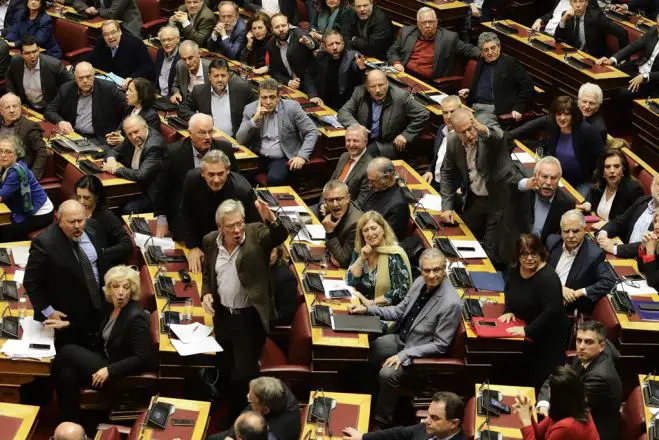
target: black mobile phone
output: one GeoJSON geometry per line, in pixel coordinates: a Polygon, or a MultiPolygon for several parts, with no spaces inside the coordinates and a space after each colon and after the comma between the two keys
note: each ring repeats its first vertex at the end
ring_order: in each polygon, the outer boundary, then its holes
{"type": "Polygon", "coordinates": [[[33,343],[29,344],[29,346],[30,349],[43,350],[48,350],[50,349],[50,345],[48,344],[44,344],[33,343]]]}
{"type": "Polygon", "coordinates": [[[465,251],[474,252],[476,250],[475,247],[461,246],[463,247],[458,246],[457,249],[457,250],[461,251],[465,251]]]}
{"type": "Polygon", "coordinates": [[[195,421],[191,419],[172,419],[172,425],[175,426],[195,426],[195,421]]]}
{"type": "Polygon", "coordinates": [[[623,277],[625,280],[632,281],[641,281],[645,279],[643,275],[641,274],[629,274],[631,275],[626,275],[623,277]]]}
{"type": "Polygon", "coordinates": [[[477,325],[482,326],[488,326],[493,327],[497,325],[498,324],[494,321],[479,321],[478,320],[477,325]]]}
{"type": "Polygon", "coordinates": [[[331,298],[346,298],[351,296],[351,292],[349,290],[345,289],[338,289],[336,290],[331,290],[329,293],[331,298]]]}
{"type": "Polygon", "coordinates": [[[496,399],[491,398],[490,401],[490,405],[493,407],[506,414],[511,414],[511,410],[510,406],[504,404],[500,401],[496,399]]]}
{"type": "Polygon", "coordinates": [[[643,303],[638,305],[641,310],[646,311],[659,311],[659,303],[643,303]]]}
{"type": "Polygon", "coordinates": [[[280,200],[294,200],[295,198],[294,196],[290,194],[285,194],[285,193],[283,194],[278,194],[276,197],[280,200]]]}
{"type": "Polygon", "coordinates": [[[190,275],[188,271],[184,269],[180,269],[179,272],[179,276],[180,280],[186,284],[190,283],[192,280],[190,275]]]}

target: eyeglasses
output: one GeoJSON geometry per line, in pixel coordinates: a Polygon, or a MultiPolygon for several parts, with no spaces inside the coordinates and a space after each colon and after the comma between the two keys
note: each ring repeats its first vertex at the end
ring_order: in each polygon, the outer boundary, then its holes
{"type": "Polygon", "coordinates": [[[523,259],[529,258],[529,257],[535,260],[536,259],[540,256],[536,253],[525,252],[521,252],[520,254],[520,258],[523,259]]]}
{"type": "Polygon", "coordinates": [[[421,268],[421,270],[422,274],[426,275],[430,275],[432,273],[436,273],[438,274],[445,273],[445,268],[431,268],[427,269],[425,268],[421,268]]]}
{"type": "Polygon", "coordinates": [[[329,198],[325,198],[325,202],[328,204],[339,203],[346,199],[348,197],[347,193],[346,195],[339,197],[329,198]]]}
{"type": "Polygon", "coordinates": [[[12,149],[0,149],[0,156],[10,156],[15,154],[15,151],[12,149]]]}
{"type": "Polygon", "coordinates": [[[222,228],[228,230],[234,230],[244,228],[245,222],[243,221],[228,225],[223,225],[222,228]]]}

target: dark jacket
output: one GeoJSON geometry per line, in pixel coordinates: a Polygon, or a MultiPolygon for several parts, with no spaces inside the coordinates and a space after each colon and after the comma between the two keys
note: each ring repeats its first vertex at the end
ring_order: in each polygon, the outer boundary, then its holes
{"type": "MultiPolygon", "coordinates": [[[[313,51],[319,47],[316,42],[314,48],[310,49],[299,41],[302,36],[306,36],[311,38],[305,30],[292,27],[289,32],[289,41],[286,53],[289,65],[294,74],[301,79],[301,88],[311,97],[317,96],[313,84],[313,75],[316,71],[316,61],[313,51]]],[[[282,60],[278,38],[274,37],[268,41],[267,46],[270,61],[269,74],[280,83],[287,85],[292,78],[285,66],[282,60]]]]}
{"type": "Polygon", "coordinates": [[[603,116],[601,111],[596,112],[596,113],[585,119],[599,135],[602,141],[605,146],[607,145],[607,140],[608,136],[606,123],[603,116]]]}
{"type": "MultiPolygon", "coordinates": [[[[132,300],[123,307],[116,318],[105,347],[109,362],[107,368],[110,376],[125,376],[137,374],[147,371],[155,371],[157,359],[156,349],[151,335],[150,316],[139,304],[132,300]]],[[[109,320],[113,307],[107,303],[105,316],[101,323],[100,330],[102,331],[109,320]]]]}
{"type": "Polygon", "coordinates": [[[15,129],[14,134],[22,140],[25,147],[25,155],[23,161],[33,173],[36,179],[39,180],[43,177],[44,168],[47,160],[48,152],[47,147],[43,139],[43,130],[40,124],[25,117],[21,116],[14,124],[15,129]]]}
{"type": "MultiPolygon", "coordinates": [[[[554,12],[554,11],[560,2],[562,0],[554,0],[554,4],[553,6],[547,13],[540,17],[542,21],[543,25],[543,27],[552,19],[554,12]]],[[[598,0],[588,0],[588,8],[597,9],[599,9],[599,5],[597,1],[598,0]]]]}
{"type": "Polygon", "coordinates": [[[12,28],[14,24],[18,23],[24,15],[25,11],[27,10],[25,0],[9,0],[8,7],[5,15],[3,28],[1,34],[3,37],[7,35],[12,28]]]}
{"type": "MultiPolygon", "coordinates": [[[[605,263],[605,255],[601,248],[587,236],[582,243],[573,262],[564,286],[575,290],[586,289],[586,296],[578,298],[575,302],[567,305],[568,312],[576,308],[582,313],[590,313],[601,298],[610,292],[616,283],[615,279],[605,263]]],[[[549,254],[548,263],[556,269],[563,251],[563,241],[560,235],[552,234],[547,238],[546,243],[549,254]]]]}
{"type": "Polygon", "coordinates": [[[269,64],[269,56],[267,52],[267,45],[268,39],[260,40],[254,39],[251,51],[246,44],[240,53],[240,63],[246,64],[255,68],[259,68],[269,64]]]}
{"type": "MultiPolygon", "coordinates": [[[[246,105],[256,100],[258,97],[252,89],[247,81],[236,75],[231,75],[228,85],[229,91],[230,115],[223,115],[223,117],[231,117],[232,133],[226,133],[231,136],[235,136],[242,121],[243,112],[246,105]]],[[[204,83],[194,87],[179,107],[177,112],[179,117],[187,121],[196,113],[204,113],[212,116],[212,92],[210,83],[204,83]]]]}
{"type": "Polygon", "coordinates": [[[403,240],[406,236],[406,231],[410,215],[409,210],[408,203],[405,198],[400,187],[396,183],[391,187],[380,192],[369,191],[369,193],[361,206],[361,210],[365,212],[373,210],[381,214],[392,228],[399,241],[403,240]]]}
{"type": "MultiPolygon", "coordinates": [[[[575,208],[576,202],[574,198],[559,186],[556,191],[553,199],[542,230],[541,239],[543,243],[546,242],[547,238],[550,234],[556,234],[560,233],[560,220],[563,214],[568,211],[575,208]]],[[[522,202],[525,206],[523,220],[524,227],[522,232],[531,232],[534,222],[534,210],[536,199],[536,195],[535,191],[523,192],[524,196],[522,202]]]]}
{"type": "MultiPolygon", "coordinates": [[[[522,65],[517,59],[503,53],[495,63],[492,78],[492,88],[494,100],[495,112],[498,115],[509,113],[513,111],[523,113],[532,99],[534,94],[533,85],[533,81],[522,65]]],[[[468,105],[472,106],[476,97],[477,89],[484,63],[482,57],[477,63],[469,93],[468,105]]]]}
{"type": "MultiPolygon", "coordinates": [[[[434,44],[434,55],[432,75],[433,79],[449,76],[454,72],[455,57],[458,55],[464,58],[476,58],[480,56],[480,49],[468,43],[462,41],[457,33],[438,26],[434,44]]],[[[390,64],[398,62],[406,65],[415,47],[415,45],[420,36],[419,30],[417,26],[405,26],[401,29],[398,37],[387,53],[387,58],[390,64]]]]}
{"type": "MultiPolygon", "coordinates": [[[[372,158],[366,150],[357,163],[354,164],[344,183],[348,186],[351,201],[360,207],[370,191],[366,172],[367,167],[372,158]]],[[[335,169],[330,180],[338,180],[345,166],[350,158],[349,152],[344,152],[339,158],[335,169]]],[[[320,203],[323,203],[324,197],[321,195],[320,203]]]]}
{"type": "MultiPolygon", "coordinates": [[[[620,215],[635,203],[636,200],[644,196],[643,189],[637,180],[631,177],[623,177],[617,188],[616,194],[613,200],[609,214],[609,220],[613,219],[620,215]]],[[[591,203],[591,209],[593,213],[596,213],[599,204],[605,192],[606,186],[602,189],[593,186],[586,200],[591,203]]]]}
{"type": "Polygon", "coordinates": [[[247,43],[246,36],[247,31],[245,19],[239,18],[237,22],[234,26],[228,38],[224,39],[218,35],[215,41],[212,38],[212,32],[207,41],[207,47],[209,51],[218,53],[232,59],[237,59],[247,43]]]}
{"type": "MultiPolygon", "coordinates": [[[[615,58],[618,64],[625,60],[629,60],[631,56],[639,52],[643,53],[639,57],[632,61],[634,65],[639,66],[647,62],[651,57],[654,49],[659,39],[659,31],[655,25],[651,30],[649,30],[640,38],[613,54],[612,58],[615,58]]],[[[656,57],[652,66],[648,81],[655,82],[659,80],[659,57],[656,57]]]]}
{"type": "Polygon", "coordinates": [[[152,202],[155,198],[157,179],[161,166],[161,162],[165,152],[165,141],[161,134],[152,128],[149,128],[147,136],[142,147],[143,149],[139,159],[139,168],[135,170],[131,168],[131,164],[135,148],[133,144],[127,139],[116,148],[109,149],[108,157],[114,157],[124,166],[117,169],[115,176],[138,182],[143,192],[152,202]]]}
{"type": "MultiPolygon", "coordinates": [[[[158,132],[160,132],[161,122],[160,117],[157,110],[153,107],[145,108],[143,107],[138,114],[138,116],[142,117],[146,122],[149,128],[153,129],[158,132]]],[[[134,108],[133,106],[127,106],[126,113],[123,118],[124,119],[131,115],[134,108]]],[[[125,134],[123,128],[123,119],[120,125],[119,124],[118,130],[121,131],[125,138],[125,134]]]]}
{"type": "Polygon", "coordinates": [[[333,232],[326,233],[326,239],[325,244],[331,255],[339,264],[340,268],[348,268],[350,263],[355,244],[357,228],[357,224],[363,213],[355,204],[351,202],[346,213],[337,225],[333,232]]]}
{"type": "MultiPolygon", "coordinates": [[[[620,48],[627,46],[629,42],[627,31],[619,25],[607,18],[605,14],[599,8],[595,9],[588,7],[582,19],[584,20],[585,46],[585,51],[597,58],[609,55],[610,51],[608,49],[606,41],[607,35],[612,35],[618,40],[618,44],[620,48]]],[[[563,29],[559,23],[555,32],[555,36],[557,41],[566,43],[573,46],[578,35],[575,29],[575,23],[576,17],[574,16],[567,20],[563,29]]]]}
{"type": "Polygon", "coordinates": [[[311,28],[316,30],[323,36],[328,30],[336,30],[343,36],[344,41],[348,42],[351,35],[351,28],[354,17],[353,18],[354,11],[350,5],[346,2],[342,2],[336,11],[336,17],[334,21],[333,26],[322,29],[319,24],[319,17],[323,15],[329,18],[331,15],[329,8],[323,3],[320,10],[315,13],[311,22],[311,28]]]}
{"type": "Polygon", "coordinates": [[[18,44],[24,35],[30,35],[34,36],[39,47],[44,49],[46,54],[58,59],[61,59],[63,55],[61,48],[55,38],[52,18],[46,12],[42,13],[33,21],[29,20],[28,15],[29,13],[26,9],[25,13],[18,22],[14,24],[5,38],[10,41],[18,44]]]}
{"type": "Polygon", "coordinates": [[[188,249],[201,247],[203,237],[211,231],[217,230],[217,224],[215,220],[216,210],[223,201],[233,199],[242,202],[245,209],[245,221],[249,223],[262,221],[254,204],[256,199],[253,188],[245,178],[238,173],[230,172],[222,189],[216,192],[210,189],[201,175],[201,169],[192,169],[187,174],[184,181],[181,197],[180,211],[184,234],[184,241],[188,249]]]}
{"type": "MultiPolygon", "coordinates": [[[[617,256],[623,258],[636,258],[638,249],[640,243],[629,243],[634,226],[641,215],[647,208],[652,196],[645,196],[637,199],[626,211],[612,219],[601,229],[607,232],[609,238],[613,238],[617,236],[626,244],[617,245],[617,256]]],[[[653,226],[651,221],[648,231],[653,231],[653,226]]]]}
{"type": "Polygon", "coordinates": [[[346,50],[342,51],[337,77],[338,82],[334,84],[327,84],[326,74],[332,56],[323,50],[320,50],[316,56],[317,64],[317,74],[313,77],[314,84],[317,95],[327,103],[331,95],[338,95],[340,99],[334,99],[334,102],[339,101],[337,108],[340,108],[349,99],[353,92],[355,87],[364,83],[364,73],[358,67],[355,60],[357,52],[350,50],[346,50]]]}
{"type": "Polygon", "coordinates": [[[74,0],[73,5],[76,10],[80,11],[84,11],[88,6],[95,6],[98,12],[98,17],[105,19],[110,19],[119,20],[124,28],[136,37],[140,37],[143,23],[140,11],[136,0],[87,0],[88,4],[82,0],[74,0]]]}
{"type": "MultiPolygon", "coordinates": [[[[212,10],[204,5],[198,13],[193,24],[192,22],[185,28],[181,27],[180,23],[176,23],[180,30],[181,36],[181,40],[193,40],[201,47],[205,47],[208,39],[217,21],[217,18],[212,10]]],[[[187,13],[187,7],[183,4],[177,9],[187,13]]]]}
{"type": "Polygon", "coordinates": [[[97,69],[107,72],[111,72],[125,79],[129,77],[133,78],[140,77],[153,80],[154,72],[154,66],[150,55],[143,41],[129,33],[124,31],[121,37],[116,54],[113,58],[111,50],[103,38],[98,40],[87,60],[97,69]]]}
{"type": "MultiPolygon", "coordinates": [[[[297,4],[295,0],[278,0],[280,12],[287,16],[289,24],[296,25],[299,23],[299,15],[297,7],[297,4]]],[[[254,11],[258,11],[262,9],[262,0],[238,0],[238,5],[248,10],[254,11]]]]}
{"type": "MultiPolygon", "coordinates": [[[[364,433],[363,440],[428,440],[428,435],[425,430],[425,424],[421,423],[415,425],[404,427],[401,426],[367,433],[364,433]]],[[[458,433],[446,440],[468,440],[462,429],[458,433]]]]}
{"type": "Polygon", "coordinates": [[[126,231],[122,222],[113,212],[104,207],[97,207],[92,214],[92,218],[96,221],[97,227],[97,231],[105,235],[106,246],[103,250],[104,255],[108,262],[109,268],[119,264],[125,264],[133,249],[133,243],[131,238],[126,231]]]}
{"type": "Polygon", "coordinates": [[[346,46],[361,53],[367,57],[374,57],[383,60],[386,58],[386,54],[393,41],[395,33],[391,19],[382,9],[377,6],[373,6],[372,12],[366,21],[362,22],[354,11],[352,11],[352,23],[349,36],[346,40],[346,46]]]}
{"type": "MultiPolygon", "coordinates": [[[[41,54],[39,64],[39,73],[44,103],[47,105],[53,100],[59,88],[65,83],[73,79],[73,76],[66,69],[62,62],[46,54],[41,54]]],[[[6,78],[7,91],[18,95],[24,105],[31,105],[26,96],[23,79],[25,64],[21,56],[15,56],[12,59],[6,72],[5,80],[6,78]]]]}
{"type": "Polygon", "coordinates": [[[637,262],[639,270],[644,274],[648,285],[656,290],[659,289],[659,266],[658,264],[659,260],[656,255],[647,255],[644,249],[639,249],[638,252],[637,262]]]}
{"type": "Polygon", "coordinates": [[[298,282],[296,277],[285,261],[279,260],[270,269],[271,290],[273,295],[277,316],[274,325],[291,325],[298,305],[297,300],[298,282]]]}
{"type": "MultiPolygon", "coordinates": [[[[95,79],[92,94],[92,123],[96,138],[105,143],[105,135],[117,128],[126,110],[125,96],[114,83],[105,80],[95,79]]],[[[50,122],[56,124],[64,120],[69,122],[74,128],[77,115],[77,108],[79,92],[77,84],[72,80],[61,86],[52,102],[47,106],[44,116],[50,122]]]]}
{"type": "MultiPolygon", "coordinates": [[[[445,138],[444,133],[444,129],[446,126],[446,124],[441,124],[438,128],[436,133],[435,138],[433,149],[433,156],[426,171],[433,174],[433,181],[435,180],[434,177],[437,170],[437,161],[439,153],[440,148],[445,138]]],[[[441,170],[441,163],[440,168],[441,170]]]]}
{"type": "MultiPolygon", "coordinates": [[[[156,54],[156,60],[154,68],[154,75],[155,85],[159,94],[163,95],[163,90],[160,89],[159,81],[160,73],[161,72],[165,57],[164,49],[159,48],[156,54]]],[[[177,63],[180,59],[179,51],[177,47],[168,76],[168,93],[167,97],[173,94],[172,90],[176,76],[176,67],[177,63]]]]}

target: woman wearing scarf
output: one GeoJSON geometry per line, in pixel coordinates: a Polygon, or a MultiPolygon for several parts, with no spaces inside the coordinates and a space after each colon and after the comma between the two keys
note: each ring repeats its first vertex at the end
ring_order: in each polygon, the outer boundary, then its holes
{"type": "Polygon", "coordinates": [[[395,235],[391,227],[381,215],[374,211],[368,211],[360,219],[358,223],[354,250],[351,262],[346,275],[348,285],[355,287],[356,294],[364,305],[396,305],[404,298],[408,291],[412,280],[409,260],[404,250],[397,244],[395,235]]]}
{"type": "Polygon", "coordinates": [[[320,6],[319,10],[315,13],[311,21],[311,29],[310,34],[316,41],[320,42],[327,31],[331,30],[335,30],[339,32],[343,35],[345,41],[349,41],[350,31],[353,19],[352,16],[353,12],[347,2],[343,0],[322,0],[323,2],[320,6]]]}
{"type": "Polygon", "coordinates": [[[3,226],[1,237],[3,242],[26,240],[28,233],[49,226],[53,221],[53,215],[54,207],[47,195],[25,163],[21,159],[26,155],[21,139],[14,135],[0,134],[0,169],[1,173],[0,202],[5,203],[11,212],[11,224],[3,226]]]}

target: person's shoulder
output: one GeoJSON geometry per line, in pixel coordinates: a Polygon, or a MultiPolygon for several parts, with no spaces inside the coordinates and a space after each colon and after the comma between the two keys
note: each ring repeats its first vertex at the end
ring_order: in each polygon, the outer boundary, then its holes
{"type": "Polygon", "coordinates": [[[205,4],[199,14],[201,18],[206,19],[210,19],[215,20],[216,18],[214,12],[207,6],[205,4]]]}
{"type": "Polygon", "coordinates": [[[204,249],[206,249],[210,246],[215,246],[217,247],[216,241],[219,234],[219,230],[215,230],[208,233],[203,237],[203,243],[204,249]]]}
{"type": "Polygon", "coordinates": [[[547,250],[551,253],[555,248],[562,244],[562,239],[560,234],[551,234],[547,236],[546,242],[547,250]]]}
{"type": "Polygon", "coordinates": [[[252,192],[253,188],[247,179],[243,175],[238,172],[230,171],[230,178],[233,183],[235,189],[242,193],[252,192]]]}
{"type": "Polygon", "coordinates": [[[258,99],[248,104],[244,107],[244,113],[249,115],[253,115],[256,111],[257,106],[259,103],[258,99]]]}

